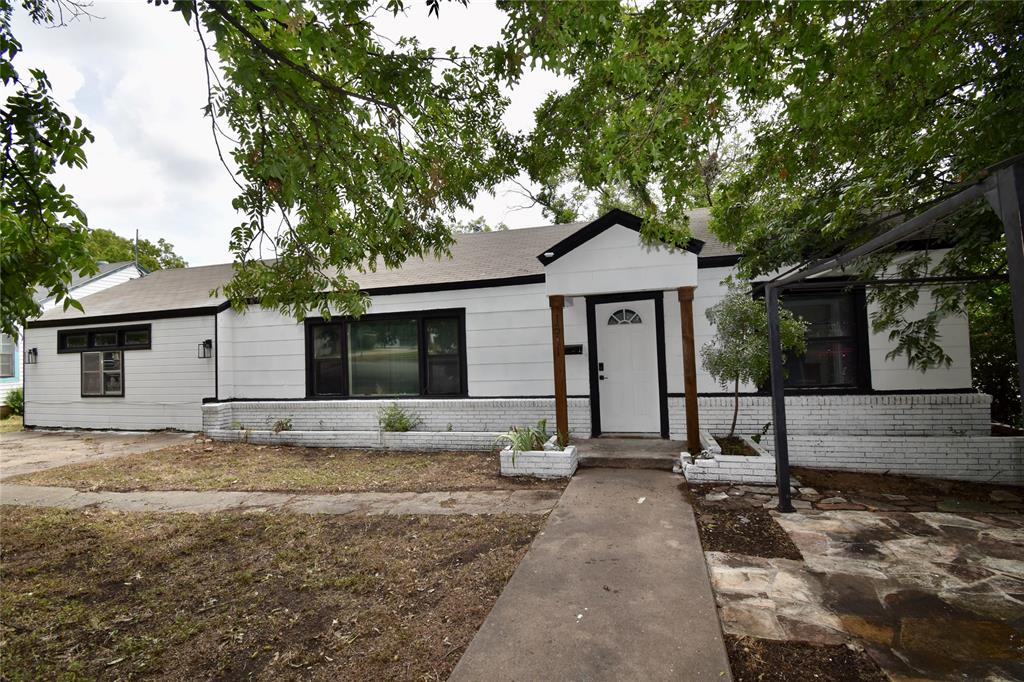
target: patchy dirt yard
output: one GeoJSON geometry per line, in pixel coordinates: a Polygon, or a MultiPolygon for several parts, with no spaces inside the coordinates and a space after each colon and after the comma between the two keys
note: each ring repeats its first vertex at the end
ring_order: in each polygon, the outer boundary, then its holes
{"type": "Polygon", "coordinates": [[[885,682],[889,679],[873,661],[860,649],[846,645],[817,645],[798,642],[788,642],[726,635],[725,640],[735,682],[885,682]]]}
{"type": "Polygon", "coordinates": [[[802,556],[790,538],[767,510],[746,506],[741,510],[716,506],[715,501],[723,501],[728,498],[712,492],[712,486],[692,486],[690,490],[691,502],[695,513],[702,546],[705,551],[728,552],[763,557],[774,557],[801,560],[802,556]]]}
{"type": "Polygon", "coordinates": [[[0,559],[4,585],[0,600],[0,667],[6,680],[69,679],[250,679],[275,680],[394,679],[445,679],[494,603],[544,519],[535,517],[335,517],[265,514],[155,514],[43,510],[9,507],[0,509],[3,530],[0,559]]]}
{"type": "Polygon", "coordinates": [[[191,441],[152,452],[109,459],[84,465],[71,465],[7,479],[9,483],[71,487],[81,490],[97,490],[121,492],[149,490],[213,490],[311,492],[423,492],[542,488],[562,489],[567,481],[501,477],[498,455],[485,453],[403,453],[217,442],[198,437],[191,441]]]}
{"type": "MultiPolygon", "coordinates": [[[[795,497],[804,507],[791,515],[768,511],[775,524],[732,533],[735,522],[717,527],[715,543],[704,547],[725,633],[748,641],[741,659],[735,647],[729,647],[734,671],[757,671],[761,660],[765,677],[745,677],[737,672],[737,679],[874,679],[833,677],[824,663],[815,668],[821,648],[803,666],[814,674],[796,678],[771,678],[778,643],[800,643],[839,648],[850,643],[864,650],[893,680],[1024,679],[1024,516],[1019,511],[1019,489],[935,481],[893,481],[895,477],[803,471],[798,474],[803,485],[795,497]],[[778,552],[757,552],[758,542],[769,548],[778,542],[774,528],[782,528],[803,559],[787,558],[778,552]]],[[[694,490],[699,525],[706,525],[706,514],[748,516],[774,504],[771,489],[754,486],[704,486],[694,490]]]]}

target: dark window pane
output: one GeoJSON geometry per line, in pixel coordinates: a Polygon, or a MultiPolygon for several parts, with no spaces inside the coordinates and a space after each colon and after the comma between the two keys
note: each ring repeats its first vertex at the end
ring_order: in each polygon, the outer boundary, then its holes
{"type": "Polygon", "coordinates": [[[857,352],[852,342],[840,341],[813,342],[809,341],[805,355],[800,358],[787,358],[786,368],[788,373],[786,385],[797,387],[847,386],[855,386],[857,382],[857,352]]]}
{"type": "Polygon", "coordinates": [[[70,349],[84,348],[88,347],[88,335],[84,333],[78,334],[69,334],[64,337],[64,344],[65,348],[70,349]]]}
{"type": "Polygon", "coordinates": [[[82,361],[82,368],[83,372],[98,372],[101,368],[101,353],[84,353],[81,355],[82,361]]]}
{"type": "Polygon", "coordinates": [[[117,332],[99,332],[93,334],[93,347],[113,347],[118,345],[118,337],[117,332]]]}
{"type": "Polygon", "coordinates": [[[82,395],[102,395],[102,374],[99,372],[82,372],[82,395]]]}
{"type": "Polygon", "coordinates": [[[444,355],[459,354],[459,327],[458,320],[454,318],[446,318],[444,319],[430,319],[425,321],[426,328],[427,352],[431,355],[440,354],[444,355]]]}
{"type": "Polygon", "coordinates": [[[314,361],[314,392],[319,395],[335,395],[343,393],[342,368],[342,361],[339,357],[338,359],[322,359],[314,361]]]}
{"type": "Polygon", "coordinates": [[[807,322],[807,339],[818,338],[852,336],[854,332],[854,320],[852,295],[838,295],[809,298],[799,298],[785,301],[784,307],[796,314],[807,322]]]}
{"type": "Polygon", "coordinates": [[[374,320],[354,322],[349,325],[349,395],[415,395],[419,393],[419,359],[418,324],[415,319],[397,319],[393,320],[374,320]]]}
{"type": "Polygon", "coordinates": [[[787,357],[786,366],[787,372],[786,385],[792,387],[856,387],[858,383],[857,319],[853,293],[844,292],[807,296],[796,296],[785,299],[783,306],[807,322],[807,348],[802,357],[787,357]]]}
{"type": "Polygon", "coordinates": [[[341,358],[341,329],[339,325],[318,325],[313,328],[313,350],[314,358],[341,358]]]}
{"type": "Polygon", "coordinates": [[[81,391],[82,395],[102,395],[101,353],[89,352],[91,353],[82,353],[81,358],[82,375],[81,380],[81,391]]]}
{"type": "Polygon", "coordinates": [[[103,352],[103,371],[119,371],[121,366],[121,352],[103,352]]]}
{"type": "Polygon", "coordinates": [[[129,330],[124,332],[124,346],[142,346],[150,344],[150,330],[129,330]]]}
{"type": "Polygon", "coordinates": [[[459,357],[455,355],[427,356],[427,393],[433,395],[457,394],[461,392],[460,369],[459,357]]]}
{"type": "Polygon", "coordinates": [[[120,395],[122,391],[121,380],[121,375],[119,371],[115,373],[104,373],[104,395],[120,395]]]}
{"type": "Polygon", "coordinates": [[[343,393],[341,345],[341,325],[318,325],[313,327],[313,392],[318,395],[337,395],[343,393]]]}
{"type": "Polygon", "coordinates": [[[427,393],[433,395],[456,394],[461,392],[459,320],[456,318],[427,319],[424,323],[427,343],[426,373],[427,393]]]}

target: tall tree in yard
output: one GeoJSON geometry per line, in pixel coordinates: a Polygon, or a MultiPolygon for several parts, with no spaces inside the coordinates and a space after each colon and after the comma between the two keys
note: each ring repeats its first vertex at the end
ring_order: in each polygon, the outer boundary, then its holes
{"type": "Polygon", "coordinates": [[[147,239],[140,239],[137,244],[132,240],[105,229],[91,229],[87,239],[87,247],[92,258],[111,262],[133,260],[137,249],[139,265],[150,271],[168,268],[178,268],[187,267],[186,261],[174,252],[174,246],[160,237],[155,244],[147,239]]]}
{"type": "MultiPolygon", "coordinates": [[[[724,298],[707,310],[707,319],[715,328],[715,337],[700,348],[705,370],[725,388],[732,388],[734,396],[734,409],[728,437],[734,436],[739,409],[739,391],[741,382],[762,385],[769,379],[770,363],[767,311],[763,302],[751,297],[749,287],[734,286],[724,298]]],[[[784,308],[780,313],[780,339],[783,351],[801,355],[805,349],[805,323],[784,308]]]]}
{"type": "MultiPolygon", "coordinates": [[[[654,0],[644,3],[499,2],[511,15],[496,62],[498,75],[514,83],[531,63],[578,77],[572,89],[551,95],[536,112],[537,124],[521,159],[535,181],[548,186],[572,176],[591,189],[626,184],[646,212],[646,236],[679,242],[685,208],[708,203],[700,194],[701,173],[711,152],[727,140],[737,156],[713,189],[713,230],[746,254],[740,266],[746,276],[765,276],[792,262],[832,253],[839,245],[861,243],[973,177],[978,170],[1024,150],[1024,2],[677,2],[654,0]]],[[[962,211],[927,236],[953,248],[898,262],[890,252],[857,265],[854,273],[872,277],[886,271],[897,276],[979,274],[1007,268],[1000,222],[982,201],[962,211]]],[[[964,313],[970,288],[936,287],[923,318],[907,315],[922,299],[919,288],[891,287],[870,291],[877,306],[871,322],[877,331],[888,330],[896,343],[892,354],[921,369],[950,364],[935,328],[944,317],[964,313]]],[[[1013,364],[1009,347],[1002,362],[1013,364]]]]}
{"type": "MultiPolygon", "coordinates": [[[[33,295],[36,286],[43,285],[64,307],[80,305],[68,296],[68,286],[75,272],[94,273],[97,267],[86,249],[86,217],[63,186],[54,183],[53,176],[59,166],[80,168],[85,166],[84,145],[93,138],[81,121],[62,112],[52,96],[49,80],[43,70],[15,68],[14,60],[23,49],[11,31],[12,6],[9,0],[0,0],[0,78],[8,95],[0,110],[3,125],[2,154],[0,161],[0,332],[16,337],[20,322],[40,314],[41,310],[33,295]]],[[[26,0],[23,4],[34,22],[54,24],[60,21],[52,6],[42,0],[26,0]]]]}
{"type": "MultiPolygon", "coordinates": [[[[308,311],[361,313],[367,301],[345,272],[359,268],[395,267],[410,257],[447,251],[457,208],[469,208],[480,189],[490,189],[512,172],[516,143],[506,135],[500,119],[507,103],[487,69],[484,50],[439,53],[406,36],[393,44],[376,31],[371,19],[379,11],[398,13],[407,9],[404,0],[389,0],[384,8],[368,0],[336,1],[258,0],[236,3],[191,0],[155,1],[153,11],[179,17],[177,28],[194,32],[205,57],[209,95],[204,108],[217,148],[239,188],[233,206],[244,218],[230,233],[237,272],[223,292],[240,305],[254,297],[268,307],[302,318],[308,311]],[[222,151],[228,128],[233,139],[230,153],[222,151]]],[[[0,76],[13,91],[2,110],[5,134],[0,207],[3,231],[3,331],[13,332],[17,323],[40,312],[29,295],[35,285],[44,284],[71,306],[65,290],[72,273],[96,268],[87,247],[86,218],[65,190],[51,181],[58,165],[83,167],[90,133],[56,106],[43,71],[15,72],[13,60],[21,50],[11,31],[12,0],[0,0],[0,76]]],[[[69,0],[21,0],[35,22],[54,24],[84,8],[69,0]]],[[[440,11],[440,0],[411,5],[426,20],[440,11]]]]}

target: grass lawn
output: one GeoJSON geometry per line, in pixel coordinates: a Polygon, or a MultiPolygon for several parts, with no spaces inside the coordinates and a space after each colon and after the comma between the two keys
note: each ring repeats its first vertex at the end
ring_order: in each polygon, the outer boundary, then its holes
{"type": "Polygon", "coordinates": [[[538,488],[561,489],[567,482],[500,477],[498,455],[482,453],[391,453],[370,451],[259,445],[217,442],[198,438],[190,442],[153,452],[103,460],[95,463],[66,466],[7,479],[12,483],[72,487],[83,490],[129,491],[148,490],[203,490],[349,492],[423,492],[538,488]]]}
{"type": "Polygon", "coordinates": [[[0,420],[0,433],[5,433],[21,431],[23,428],[23,420],[22,416],[12,414],[7,417],[0,420]]]}
{"type": "Polygon", "coordinates": [[[445,679],[490,609],[544,519],[526,516],[340,517],[275,514],[156,514],[47,510],[7,507],[1,509],[0,569],[4,582],[0,600],[0,665],[4,680],[77,679],[445,679]]]}

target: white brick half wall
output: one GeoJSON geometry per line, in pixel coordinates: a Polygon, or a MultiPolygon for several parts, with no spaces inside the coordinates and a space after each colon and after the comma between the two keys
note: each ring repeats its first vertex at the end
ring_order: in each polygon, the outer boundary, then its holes
{"type": "MultiPolygon", "coordinates": [[[[787,427],[789,435],[920,436],[987,436],[990,432],[991,396],[977,393],[945,393],[941,394],[894,394],[815,396],[790,396],[786,398],[787,427]]],[[[761,433],[764,426],[772,421],[770,396],[741,395],[736,433],[748,436],[761,433]]],[[[734,408],[733,397],[714,397],[698,398],[701,429],[720,435],[728,432],[734,408]]],[[[669,397],[670,432],[673,439],[685,439],[685,420],[683,397],[669,397]]],[[[767,436],[762,442],[771,450],[771,438],[767,436]]],[[[769,428],[767,435],[771,436],[774,432],[769,428]]]]}
{"type": "Polygon", "coordinates": [[[294,445],[310,447],[326,447],[380,449],[404,451],[484,451],[497,449],[495,433],[467,432],[437,432],[421,431],[399,432],[355,431],[305,431],[289,430],[276,433],[271,430],[209,429],[205,433],[216,440],[282,445],[294,445]]]}
{"type": "Polygon", "coordinates": [[[850,437],[789,435],[789,451],[791,464],[810,467],[917,476],[928,476],[959,480],[1024,485],[1024,437],[948,436],[943,437],[905,436],[890,438],[879,436],[850,437]]]}
{"type": "MultiPolygon", "coordinates": [[[[244,401],[203,404],[204,431],[213,438],[235,440],[246,430],[251,441],[344,447],[385,447],[397,449],[491,449],[496,435],[514,426],[534,425],[541,419],[547,419],[549,432],[554,432],[554,398],[469,398],[451,399],[244,401]],[[414,431],[401,434],[387,433],[382,441],[378,432],[378,409],[395,403],[411,415],[421,420],[414,431]],[[273,427],[279,420],[290,420],[290,430],[272,434],[273,427]]],[[[587,438],[590,434],[589,398],[569,398],[569,430],[574,438],[587,438]]]]}

